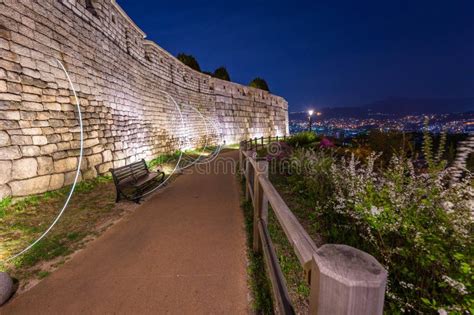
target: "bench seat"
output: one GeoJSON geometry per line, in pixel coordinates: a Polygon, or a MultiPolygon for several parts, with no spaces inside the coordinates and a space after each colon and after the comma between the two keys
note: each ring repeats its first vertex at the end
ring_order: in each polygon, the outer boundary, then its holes
{"type": "Polygon", "coordinates": [[[113,177],[117,193],[116,202],[120,201],[122,197],[129,200],[139,203],[139,202],[143,195],[145,193],[156,187],[155,184],[163,182],[165,175],[162,171],[155,172],[151,172],[146,164],[145,159],[137,162],[117,168],[109,169],[113,177]]]}

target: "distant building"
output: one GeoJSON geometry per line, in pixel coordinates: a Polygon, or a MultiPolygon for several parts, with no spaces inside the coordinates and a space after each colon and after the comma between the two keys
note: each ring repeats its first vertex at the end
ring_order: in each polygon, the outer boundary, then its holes
{"type": "Polygon", "coordinates": [[[474,122],[472,121],[468,122],[465,123],[465,128],[464,128],[466,133],[473,134],[474,132],[474,122]]]}

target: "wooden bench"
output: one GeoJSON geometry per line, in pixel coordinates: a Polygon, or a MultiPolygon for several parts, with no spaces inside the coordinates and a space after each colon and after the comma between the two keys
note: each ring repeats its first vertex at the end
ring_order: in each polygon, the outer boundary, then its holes
{"type": "Polygon", "coordinates": [[[110,169],[115,184],[117,196],[115,202],[119,202],[122,198],[139,203],[140,200],[143,194],[153,188],[154,184],[163,182],[165,175],[163,171],[151,172],[146,164],[145,159],[137,162],[114,169],[110,169]]]}

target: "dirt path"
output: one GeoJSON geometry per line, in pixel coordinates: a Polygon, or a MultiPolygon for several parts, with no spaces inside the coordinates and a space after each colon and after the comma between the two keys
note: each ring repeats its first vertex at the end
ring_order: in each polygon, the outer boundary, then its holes
{"type": "MultiPolygon", "coordinates": [[[[194,172],[180,177],[168,187],[148,200],[132,214],[116,225],[31,290],[19,296],[0,309],[0,314],[203,314],[246,314],[249,308],[246,269],[246,249],[243,216],[240,209],[238,185],[234,175],[212,172],[207,175],[194,172]]],[[[235,152],[223,155],[235,157],[235,152]]]]}

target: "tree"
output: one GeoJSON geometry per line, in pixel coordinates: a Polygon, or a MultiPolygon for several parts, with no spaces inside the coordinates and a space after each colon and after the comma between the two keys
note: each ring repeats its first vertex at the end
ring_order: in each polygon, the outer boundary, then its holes
{"type": "Polygon", "coordinates": [[[217,78],[228,81],[232,81],[230,79],[230,77],[226,68],[222,66],[216,69],[213,74],[214,77],[217,78]]]}
{"type": "Polygon", "coordinates": [[[195,70],[201,72],[201,68],[200,68],[199,64],[194,56],[185,54],[183,53],[179,53],[176,58],[186,65],[195,70]]]}
{"type": "Polygon", "coordinates": [[[257,77],[251,81],[249,85],[251,87],[252,87],[267,91],[270,91],[267,83],[265,80],[259,77],[257,77]]]}

